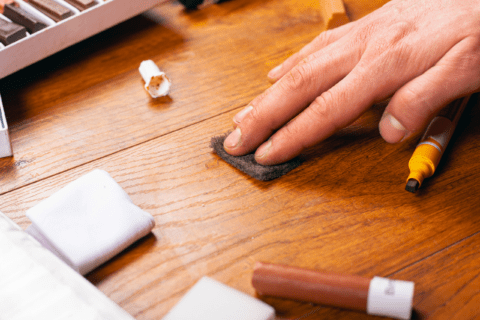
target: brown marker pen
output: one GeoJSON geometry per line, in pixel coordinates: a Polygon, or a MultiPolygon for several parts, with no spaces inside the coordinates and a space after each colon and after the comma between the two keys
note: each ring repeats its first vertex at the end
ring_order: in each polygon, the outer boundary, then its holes
{"type": "Polygon", "coordinates": [[[401,319],[409,319],[411,314],[414,286],[413,282],[394,280],[377,277],[371,279],[358,276],[333,273],[326,273],[293,267],[256,262],[254,269],[252,281],[253,286],[260,295],[264,295],[309,302],[365,312],[374,315],[386,316],[401,319]]]}

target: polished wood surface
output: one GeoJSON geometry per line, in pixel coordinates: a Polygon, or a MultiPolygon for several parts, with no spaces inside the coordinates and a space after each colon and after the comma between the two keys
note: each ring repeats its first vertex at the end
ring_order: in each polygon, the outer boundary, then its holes
{"type": "MultiPolygon", "coordinates": [[[[1,80],[0,86],[15,156],[0,160],[0,210],[25,229],[29,224],[24,212],[75,179],[96,168],[107,170],[132,198],[133,202],[155,217],[156,225],[152,233],[88,275],[87,279],[137,319],[160,319],[202,276],[207,275],[254,297],[251,277],[255,260],[368,277],[379,276],[414,281],[416,285],[414,301],[414,319],[472,319],[480,316],[480,158],[480,114],[476,97],[467,109],[452,142],[435,175],[415,195],[404,191],[408,160],[419,137],[397,145],[389,145],[380,138],[377,127],[384,105],[374,106],[353,124],[302,155],[305,162],[289,174],[271,182],[256,181],[223,162],[209,149],[210,137],[232,130],[232,116],[268,87],[267,72],[316,36],[324,27],[318,0],[233,0],[194,11],[187,11],[177,2],[164,4],[1,80]],[[153,59],[172,81],[170,96],[154,100],[145,92],[137,66],[145,59],[153,59]]],[[[376,319],[365,314],[279,299],[265,298],[276,309],[278,319],[376,319]]]]}

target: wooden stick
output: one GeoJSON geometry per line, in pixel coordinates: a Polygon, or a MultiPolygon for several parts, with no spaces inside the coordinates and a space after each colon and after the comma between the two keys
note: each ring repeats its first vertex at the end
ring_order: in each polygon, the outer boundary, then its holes
{"type": "Polygon", "coordinates": [[[254,268],[252,282],[253,286],[260,295],[264,295],[309,302],[365,312],[369,314],[379,315],[402,319],[410,319],[414,285],[412,282],[393,280],[376,277],[372,279],[358,276],[335,273],[326,273],[293,267],[257,262],[254,268]]]}
{"type": "Polygon", "coordinates": [[[371,279],[358,276],[338,274],[334,273],[322,273],[315,271],[292,267],[257,262],[254,268],[252,283],[259,294],[279,297],[302,301],[306,301],[321,304],[362,311],[366,311],[368,291],[371,279]]]}
{"type": "Polygon", "coordinates": [[[322,16],[325,22],[326,29],[332,29],[347,23],[350,21],[348,17],[342,0],[320,0],[320,5],[322,13],[322,16]]]}

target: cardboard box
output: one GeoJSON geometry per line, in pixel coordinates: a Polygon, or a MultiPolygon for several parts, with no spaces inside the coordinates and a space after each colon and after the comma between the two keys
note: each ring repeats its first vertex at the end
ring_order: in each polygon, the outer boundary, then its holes
{"type": "MultiPolygon", "coordinates": [[[[7,76],[23,68],[87,38],[141,13],[167,0],[99,0],[97,5],[84,11],[80,12],[71,6],[61,0],[55,0],[58,2],[73,9],[76,14],[68,18],[57,23],[52,23],[53,21],[47,18],[52,25],[12,44],[5,47],[0,44],[0,78],[7,76]]],[[[21,6],[30,6],[20,0],[21,6]]]]}
{"type": "Polygon", "coordinates": [[[9,137],[8,127],[2,104],[1,95],[0,96],[0,158],[12,156],[13,154],[11,145],[9,137]]]}

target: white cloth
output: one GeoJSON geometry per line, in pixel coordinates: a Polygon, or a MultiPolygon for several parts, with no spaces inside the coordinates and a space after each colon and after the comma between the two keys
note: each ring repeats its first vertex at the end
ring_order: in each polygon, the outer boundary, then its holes
{"type": "Polygon", "coordinates": [[[254,298],[246,294],[208,277],[202,277],[169,312],[162,320],[246,320],[272,320],[276,317],[274,308],[262,301],[254,298]]]}
{"type": "Polygon", "coordinates": [[[136,320],[106,296],[87,280],[61,261],[13,222],[0,212],[0,320],[66,320],[136,320]]]}
{"type": "Polygon", "coordinates": [[[27,211],[26,215],[33,224],[26,230],[43,245],[74,269],[82,275],[87,273],[108,260],[151,231],[155,223],[152,216],[133,204],[127,193],[115,182],[107,172],[97,169],[72,182],[51,196],[27,211]]]}

